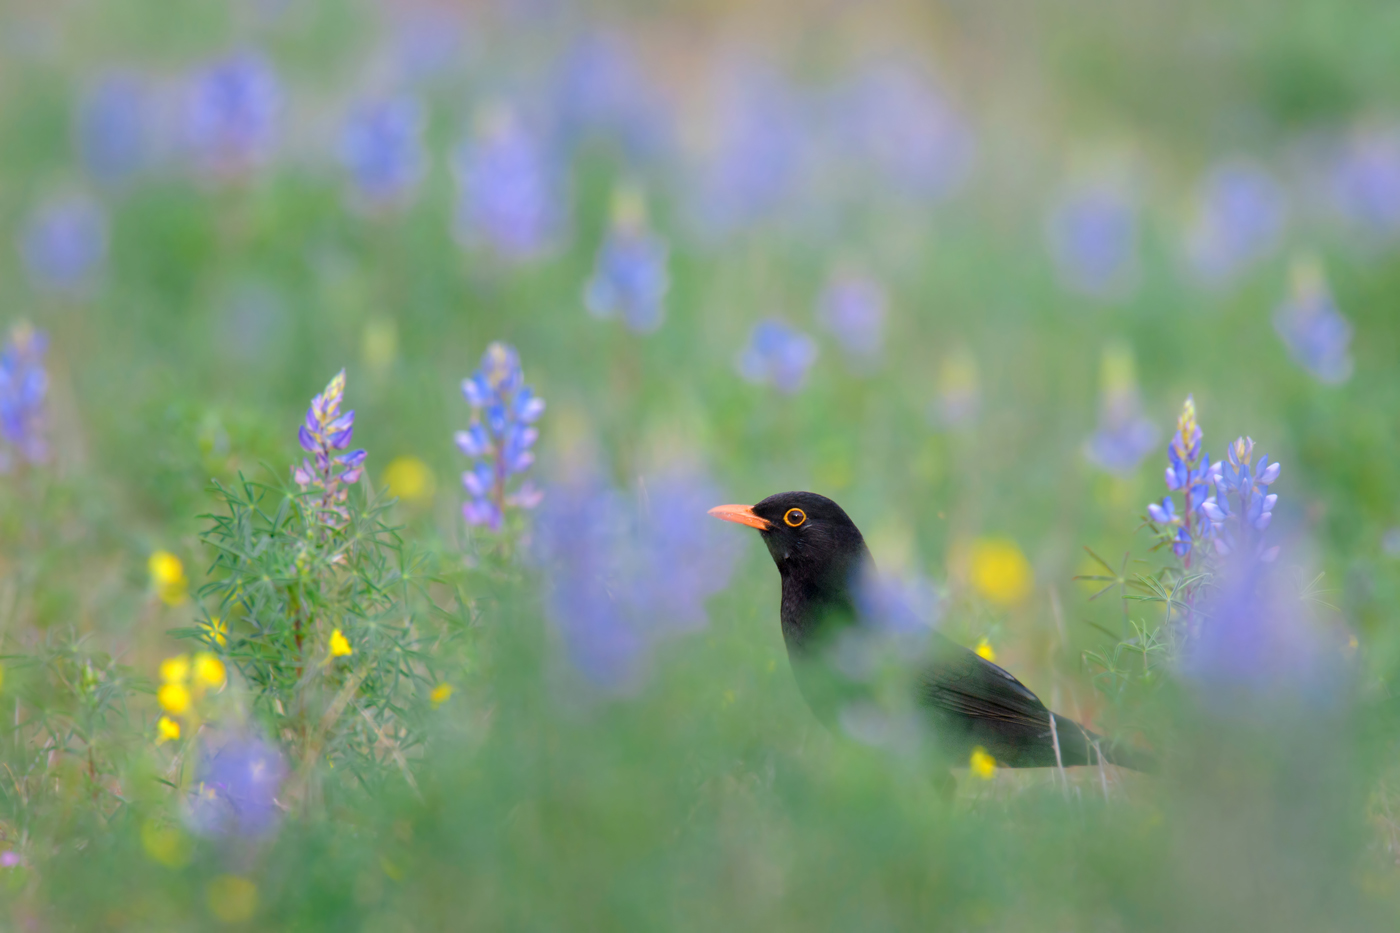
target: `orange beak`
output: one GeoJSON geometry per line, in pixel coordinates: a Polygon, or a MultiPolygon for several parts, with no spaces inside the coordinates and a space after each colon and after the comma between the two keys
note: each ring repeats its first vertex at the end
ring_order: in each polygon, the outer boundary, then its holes
{"type": "Polygon", "coordinates": [[[709,510],[708,514],[726,521],[734,522],[752,527],[762,531],[768,530],[771,526],[770,522],[756,515],[750,506],[735,504],[718,506],[709,510]]]}

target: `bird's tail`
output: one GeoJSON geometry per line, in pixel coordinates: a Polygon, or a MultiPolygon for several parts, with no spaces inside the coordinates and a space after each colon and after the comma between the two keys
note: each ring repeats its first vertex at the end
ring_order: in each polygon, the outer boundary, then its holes
{"type": "Polygon", "coordinates": [[[1057,714],[1051,714],[1055,738],[1058,742],[1060,763],[1066,766],[1079,765],[1097,765],[1100,761],[1146,773],[1155,773],[1158,769],[1158,762],[1153,754],[1123,742],[1111,741],[1089,730],[1073,720],[1057,714]]]}

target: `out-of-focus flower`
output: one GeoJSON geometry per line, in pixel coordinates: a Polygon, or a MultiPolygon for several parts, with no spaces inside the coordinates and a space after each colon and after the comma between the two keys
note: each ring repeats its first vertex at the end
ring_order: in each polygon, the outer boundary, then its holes
{"type": "Polygon", "coordinates": [[[387,208],[407,203],[426,171],[427,161],[422,138],[425,120],[422,106],[415,97],[400,97],[362,102],[354,107],[342,128],[338,153],[339,160],[348,171],[357,197],[370,208],[387,208]]]}
{"type": "Polygon", "coordinates": [[[348,640],[340,629],[334,629],[329,640],[329,652],[331,657],[344,657],[353,654],[353,649],[348,640]]]}
{"type": "Polygon", "coordinates": [[[195,781],[188,803],[189,822],[198,832],[208,835],[261,835],[274,827],[282,812],[276,799],[286,772],[286,763],[280,751],[273,745],[250,733],[210,738],[203,749],[196,768],[195,781]]]}
{"type": "Polygon", "coordinates": [[[178,716],[182,715],[190,709],[191,699],[189,689],[183,683],[171,682],[162,685],[158,690],[157,699],[161,707],[171,714],[178,716]]]}
{"type": "Polygon", "coordinates": [[[589,312],[600,319],[620,316],[631,330],[642,333],[651,332],[660,327],[665,313],[664,298],[670,284],[667,269],[667,244],[661,237],[649,231],[646,224],[645,202],[637,191],[621,190],[614,197],[612,227],[598,254],[594,274],[584,288],[584,303],[589,312]]]}
{"type": "Polygon", "coordinates": [[[1131,475],[1156,445],[1158,438],[1157,427],[1142,415],[1140,396],[1135,376],[1132,350],[1124,343],[1111,343],[1104,348],[1101,366],[1101,394],[1099,424],[1097,431],[1089,438],[1085,450],[1087,458],[1102,470],[1119,475],[1131,475]]]}
{"type": "Polygon", "coordinates": [[[646,484],[645,498],[639,500],[600,486],[588,484],[555,488],[539,520],[538,551],[550,568],[549,618],[559,632],[567,660],[594,686],[607,693],[625,694],[640,684],[651,649],[659,641],[678,632],[693,631],[705,625],[704,601],[726,586],[735,559],[721,532],[704,521],[708,502],[717,501],[709,483],[688,475],[671,475],[646,484]]]}
{"type": "Polygon", "coordinates": [[[148,570],[153,589],[162,602],[172,606],[179,605],[186,600],[188,593],[188,582],[183,565],[178,557],[168,551],[157,550],[148,557],[148,570]]]}
{"type": "Polygon", "coordinates": [[[1400,127],[1378,127],[1360,130],[1351,136],[1334,156],[1326,172],[1326,189],[1331,203],[1342,219],[1362,233],[1387,242],[1400,234],[1400,127]]]}
{"type": "Polygon", "coordinates": [[[892,186],[898,195],[930,199],[942,197],[962,185],[972,165],[975,143],[968,123],[931,79],[919,69],[904,63],[884,63],[863,69],[836,95],[836,125],[841,146],[856,160],[864,177],[892,186]]]}
{"type": "Polygon", "coordinates": [[[990,662],[995,663],[997,655],[995,651],[987,638],[983,637],[979,640],[974,650],[977,655],[990,662]]]}
{"type": "Polygon", "coordinates": [[[1354,368],[1349,349],[1353,331],[1351,324],[1340,313],[1327,285],[1320,262],[1314,257],[1305,256],[1295,260],[1292,269],[1291,295],[1276,309],[1274,316],[1275,329],[1295,361],[1323,384],[1338,384],[1349,379],[1354,368]]]}
{"type": "MultiPolygon", "coordinates": [[[[192,658],[185,653],[164,659],[158,668],[162,684],[157,693],[157,701],[165,711],[173,716],[190,718],[197,721],[200,715],[199,706],[209,691],[220,691],[227,683],[226,667],[218,657],[208,652],[197,652],[192,658]]],[[[157,726],[162,739],[179,737],[178,723],[169,723],[164,718],[157,726]],[[175,725],[175,735],[168,735],[171,725],[175,725]]]]}
{"type": "Polygon", "coordinates": [[[392,55],[395,69],[408,81],[428,79],[449,69],[456,63],[461,61],[467,24],[460,9],[439,4],[427,5],[395,4],[387,10],[395,18],[392,55]]]}
{"type": "Polygon", "coordinates": [[[12,850],[7,850],[0,854],[0,867],[11,868],[18,866],[22,863],[22,858],[18,853],[12,850]]]}
{"type": "Polygon", "coordinates": [[[381,477],[388,493],[408,504],[417,504],[430,501],[435,490],[435,478],[432,471],[421,459],[411,456],[399,456],[389,463],[381,477]]]}
{"type": "Polygon", "coordinates": [[[975,357],[965,347],[954,352],[944,359],[939,371],[937,393],[932,407],[931,420],[938,427],[955,428],[967,425],[975,420],[980,408],[981,397],[979,372],[975,357]]]}
{"type": "Polygon", "coordinates": [[[190,659],[188,655],[183,654],[164,659],[159,666],[159,672],[161,679],[165,682],[184,683],[189,679],[190,671],[190,659]]]}
{"type": "Polygon", "coordinates": [[[533,446],[539,433],[533,425],[544,412],[545,404],[525,382],[517,350],[503,343],[494,342],[485,350],[479,370],[462,382],[462,392],[472,411],[472,421],[467,429],[456,433],[455,440],[459,450],[474,462],[461,478],[468,497],[463,506],[463,515],[469,525],[487,527],[493,531],[501,531],[507,507],[531,509],[541,501],[541,492],[527,479],[512,490],[512,477],[525,473],[534,462],[533,446]]]}
{"type": "Polygon", "coordinates": [[[1269,171],[1249,161],[1234,159],[1217,164],[1209,171],[1198,192],[1197,214],[1185,237],[1185,254],[1192,272],[1204,285],[1223,286],[1277,247],[1285,225],[1287,210],[1283,188],[1269,171]]]}
{"type": "Polygon", "coordinates": [[[356,450],[346,454],[336,454],[349,447],[353,430],[354,410],[341,414],[340,410],[346,384],[343,368],[328,384],[323,392],[313,399],[298,433],[299,444],[314,457],[293,469],[294,479],[303,490],[317,493],[316,506],[319,520],[333,528],[343,524],[348,514],[344,504],[348,497],[348,488],[360,479],[367,454],[365,450],[356,450]]]}
{"type": "Polygon", "coordinates": [[[241,52],[213,63],[195,75],[188,90],[183,113],[184,139],[199,169],[213,176],[228,179],[241,177],[263,164],[271,157],[277,143],[278,123],[283,101],[280,83],[270,64],[259,53],[241,52]]]}
{"type": "Polygon", "coordinates": [[[75,123],[75,135],[80,157],[89,174],[103,184],[120,184],[144,167],[151,155],[151,124],[149,92],[142,80],[135,75],[123,73],[110,73],[101,77],[85,91],[78,105],[75,123]]]}
{"type": "Polygon", "coordinates": [[[1202,511],[1213,525],[1215,550],[1220,554],[1251,555],[1267,563],[1277,557],[1278,547],[1264,548],[1261,534],[1269,526],[1278,495],[1268,493],[1268,488],[1280,476],[1281,466],[1278,462],[1269,463],[1267,455],[1261,456],[1257,463],[1252,463],[1254,443],[1252,438],[1240,437],[1228,447],[1226,462],[1213,464],[1211,468],[1216,494],[1202,503],[1202,511]]]}
{"type": "Polygon", "coordinates": [[[1031,593],[1034,577],[1032,568],[1017,544],[1010,539],[984,538],[974,542],[971,551],[970,569],[971,581],[977,592],[994,603],[1009,607],[1021,602],[1031,593]]]}
{"type": "Polygon", "coordinates": [[[969,771],[972,776],[984,780],[989,780],[993,778],[997,767],[995,759],[983,748],[979,746],[973,750],[969,762],[969,771]]]}
{"type": "Polygon", "coordinates": [[[32,282],[42,290],[65,293],[81,292],[93,282],[105,262],[108,244],[108,225],[105,213],[95,201],[81,195],[71,195],[42,204],[27,221],[22,237],[21,252],[32,282]]]}
{"type": "Polygon", "coordinates": [[[171,868],[180,868],[189,863],[191,848],[189,837],[177,826],[172,826],[148,819],[142,826],[141,831],[142,844],[149,857],[158,863],[171,868]]]}
{"type": "Polygon", "coordinates": [[[45,403],[48,386],[48,377],[44,365],[44,356],[47,346],[47,335],[22,321],[12,329],[9,340],[0,356],[0,472],[6,472],[13,466],[16,457],[31,464],[42,463],[48,456],[45,403]]]}
{"type": "Polygon", "coordinates": [[[1050,253],[1063,284],[1070,289],[1093,298],[1108,299],[1124,297],[1135,287],[1138,274],[1138,218],[1135,204],[1115,187],[1104,183],[1070,190],[1052,207],[1046,227],[1050,253]]]}
{"type": "Polygon", "coordinates": [[[915,635],[925,633],[937,623],[941,611],[939,595],[933,586],[921,576],[900,576],[876,573],[872,568],[861,574],[856,589],[856,603],[862,625],[881,633],[899,635],[915,635]]]}
{"type": "Polygon", "coordinates": [[[883,348],[888,302],[886,292],[879,283],[868,277],[849,274],[838,274],[831,279],[818,298],[817,317],[819,322],[838,342],[852,364],[858,367],[868,367],[878,360],[883,348]]]}
{"type": "Polygon", "coordinates": [[[225,666],[219,658],[209,652],[199,652],[194,656],[193,665],[193,682],[200,687],[218,690],[223,688],[227,682],[227,675],[225,666]]]}
{"type": "Polygon", "coordinates": [[[181,725],[176,721],[171,719],[167,716],[163,716],[158,720],[157,727],[158,736],[156,744],[163,744],[168,741],[174,741],[179,739],[181,735],[181,725]]]}
{"type": "Polygon", "coordinates": [[[668,132],[665,107],[655,92],[656,85],[645,72],[632,46],[624,36],[616,33],[592,32],[577,39],[562,59],[555,83],[556,105],[564,138],[572,143],[583,136],[599,135],[618,142],[625,154],[634,160],[656,155],[666,143],[668,132]]]}
{"type": "Polygon", "coordinates": [[[516,261],[532,259],[545,252],[560,233],[565,214],[561,172],[541,140],[529,131],[519,117],[507,108],[495,108],[484,114],[472,136],[461,143],[454,158],[459,191],[454,225],[460,241],[470,246],[486,244],[501,258],[516,261]]]}
{"type": "Polygon", "coordinates": [[[433,707],[437,708],[447,701],[452,695],[454,691],[452,685],[446,683],[442,683],[434,687],[430,693],[429,699],[433,707]]]}
{"type": "Polygon", "coordinates": [[[227,646],[228,624],[220,618],[216,617],[207,622],[201,622],[200,626],[206,638],[221,647],[227,646]]]}
{"type": "Polygon", "coordinates": [[[208,886],[207,894],[210,911],[219,920],[228,924],[244,923],[253,917],[256,912],[258,904],[258,896],[256,884],[249,879],[239,876],[226,874],[215,878],[208,886]]]}
{"type": "Polygon", "coordinates": [[[818,354],[816,340],[775,317],[759,321],[752,329],[748,343],[740,352],[737,359],[738,372],[745,380],[757,384],[770,384],[783,393],[795,393],[804,385],[809,368],[816,362],[818,354]]]}

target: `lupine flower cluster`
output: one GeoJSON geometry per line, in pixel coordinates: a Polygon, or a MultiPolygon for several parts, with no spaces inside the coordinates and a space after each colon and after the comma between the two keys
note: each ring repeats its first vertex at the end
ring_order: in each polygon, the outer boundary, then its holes
{"type": "Polygon", "coordinates": [[[353,109],[342,130],[338,155],[341,162],[349,172],[357,197],[372,208],[385,208],[407,201],[424,173],[427,162],[422,139],[425,120],[422,106],[415,97],[402,97],[363,102],[353,109]]]}
{"type": "Polygon", "coordinates": [[[1199,280],[1210,286],[1223,286],[1276,248],[1284,228],[1287,212],[1283,188],[1266,169],[1248,162],[1231,160],[1214,167],[1203,182],[1198,195],[1198,216],[1186,236],[1186,255],[1191,269],[1199,280]]]}
{"type": "Polygon", "coordinates": [[[48,291],[70,293],[81,291],[92,282],[107,256],[108,227],[105,213],[97,203],[86,197],[74,195],[50,201],[40,206],[30,219],[23,234],[21,250],[30,278],[38,288],[48,291]]]}
{"type": "Polygon", "coordinates": [[[1105,182],[1071,190],[1051,210],[1046,228],[1051,256],[1063,283],[1071,290],[1099,299],[1117,298],[1130,291],[1136,283],[1138,272],[1138,222],[1136,205],[1115,187],[1105,182]]]}
{"type": "Polygon", "coordinates": [[[284,756],[277,747],[253,733],[235,733],[206,740],[196,767],[196,779],[188,801],[188,819],[193,829],[204,835],[227,835],[260,836],[275,828],[283,809],[278,806],[277,798],[288,769],[284,756]]]}
{"type": "Polygon", "coordinates": [[[505,260],[529,260],[544,252],[558,235],[564,219],[560,176],[551,154],[513,111],[499,107],[485,114],[475,135],[462,143],[457,151],[455,165],[460,192],[456,212],[456,228],[459,238],[468,245],[486,244],[505,260]]]}
{"type": "Polygon", "coordinates": [[[545,403],[525,384],[518,352],[510,346],[496,341],[486,348],[479,370],[462,382],[463,395],[472,408],[471,426],[454,436],[459,450],[474,462],[461,479],[468,497],[462,508],[466,523],[500,531],[509,507],[531,509],[540,503],[543,494],[528,480],[513,487],[513,478],[527,471],[534,462],[533,446],[539,434],[533,425],[545,411],[545,403]]]}
{"type": "Polygon", "coordinates": [[[1344,220],[1360,232],[1382,240],[1391,240],[1400,234],[1400,128],[1368,128],[1349,139],[1331,161],[1326,180],[1327,192],[1334,207],[1344,220]]]}
{"type": "Polygon", "coordinates": [[[651,332],[660,327],[664,317],[664,299],[670,283],[666,265],[668,252],[666,241],[646,228],[645,203],[636,192],[621,192],[615,199],[611,229],[598,254],[594,275],[585,286],[584,303],[589,312],[599,318],[621,317],[628,328],[639,333],[651,332]]]}
{"type": "Polygon", "coordinates": [[[214,63],[195,77],[188,91],[183,116],[184,140],[196,162],[203,171],[220,178],[238,178],[267,161],[277,144],[278,122],[282,106],[282,91],[276,74],[262,55],[244,51],[214,63]]]}
{"type": "Polygon", "coordinates": [[[342,369],[312,401],[298,435],[301,447],[313,456],[294,469],[294,478],[302,489],[316,493],[315,501],[319,520],[330,527],[341,527],[348,515],[345,505],[348,496],[348,488],[360,479],[367,452],[361,449],[342,454],[349,446],[353,431],[354,411],[340,413],[347,379],[342,369]]]}
{"type": "Polygon", "coordinates": [[[1132,353],[1126,345],[1111,345],[1104,348],[1102,364],[1100,416],[1098,430],[1088,439],[1085,452],[1089,460],[1104,471],[1120,475],[1132,474],[1158,441],[1158,428],[1142,415],[1140,395],[1135,377],[1132,353]]]}
{"type": "Polygon", "coordinates": [[[119,184],[140,170],[151,156],[149,93],[143,82],[132,74],[114,73],[102,77],[86,91],[78,107],[75,130],[76,141],[82,161],[89,174],[100,182],[111,185],[119,184]]]}
{"type": "Polygon", "coordinates": [[[816,361],[818,354],[816,340],[776,318],[761,320],[752,330],[748,344],[741,350],[737,360],[737,368],[743,379],[756,384],[772,384],[778,391],[788,394],[796,393],[805,383],[808,370],[816,361]]]}
{"type": "Polygon", "coordinates": [[[1345,382],[1352,375],[1353,363],[1349,350],[1353,331],[1352,326],[1337,308],[1329,290],[1319,262],[1308,256],[1295,261],[1292,271],[1291,295],[1277,309],[1274,316],[1275,329],[1293,359],[1324,385],[1345,382]]]}
{"type": "Polygon", "coordinates": [[[21,322],[13,328],[8,342],[0,356],[0,473],[10,470],[17,460],[33,464],[43,462],[48,454],[45,407],[49,379],[44,366],[44,356],[47,346],[47,334],[21,322]]]}
{"type": "Polygon", "coordinates": [[[1165,482],[1169,492],[1181,494],[1183,504],[1182,513],[1177,513],[1172,495],[1165,496],[1160,502],[1148,505],[1148,512],[1152,521],[1165,527],[1171,538],[1173,552],[1189,564],[1192,551],[1198,539],[1208,535],[1213,528],[1202,512],[1214,475],[1209,456],[1201,450],[1202,433],[1196,421],[1196,412],[1193,398],[1188,395],[1178,422],[1178,428],[1168,447],[1169,463],[1165,471],[1165,482]]]}
{"type": "Polygon", "coordinates": [[[888,305],[887,295],[879,283],[868,277],[849,274],[838,274],[832,278],[818,299],[817,317],[822,326],[836,339],[853,366],[864,368],[870,366],[878,360],[884,345],[884,327],[888,305]]]}

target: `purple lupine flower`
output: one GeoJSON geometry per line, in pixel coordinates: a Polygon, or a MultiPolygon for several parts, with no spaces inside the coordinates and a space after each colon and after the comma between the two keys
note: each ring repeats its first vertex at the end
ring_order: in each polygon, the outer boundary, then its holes
{"type": "Polygon", "coordinates": [[[1138,272],[1138,222],[1136,205],[1115,187],[1105,184],[1095,184],[1070,191],[1055,204],[1048,217],[1046,231],[1051,256],[1063,284],[1073,291],[1098,299],[1120,298],[1129,293],[1136,284],[1138,272]]]}
{"type": "Polygon", "coordinates": [[[1212,465],[1215,494],[1203,503],[1203,512],[1214,526],[1216,552],[1222,555],[1231,554],[1254,557],[1265,562],[1272,561],[1278,554],[1278,547],[1264,548],[1262,533],[1269,527],[1278,496],[1268,492],[1269,486],[1277,480],[1281,472],[1281,465],[1277,462],[1270,463],[1266,454],[1253,463],[1254,442],[1251,438],[1240,437],[1228,448],[1226,461],[1212,465]]]}
{"type": "Polygon", "coordinates": [[[140,170],[151,156],[149,92],[141,79],[132,74],[112,73],[104,76],[85,90],[77,109],[74,131],[80,157],[89,174],[98,181],[107,184],[119,184],[140,170]]]}
{"type": "Polygon", "coordinates": [[[460,191],[455,216],[455,229],[460,240],[467,245],[485,244],[506,260],[529,260],[546,251],[561,232],[565,212],[560,169],[540,138],[530,132],[516,115],[503,108],[487,113],[473,136],[463,141],[456,152],[455,167],[460,191]]]}
{"type": "Polygon", "coordinates": [[[655,82],[649,79],[630,42],[623,35],[605,32],[593,32],[578,38],[563,57],[555,81],[555,105],[559,114],[560,130],[570,144],[585,136],[600,135],[617,141],[627,155],[635,159],[656,155],[665,145],[668,132],[665,107],[655,94],[655,82]]]}
{"type": "Polygon", "coordinates": [[[288,770],[285,758],[276,746],[253,734],[237,734],[213,739],[202,750],[188,804],[188,818],[192,828],[205,835],[260,836],[277,826],[283,810],[277,799],[288,770]]]}
{"type": "Polygon", "coordinates": [[[0,356],[0,473],[11,469],[16,458],[31,464],[43,462],[48,456],[45,403],[48,381],[43,359],[47,346],[47,335],[25,323],[20,323],[13,328],[8,342],[0,356]]]}
{"type": "Polygon", "coordinates": [[[1247,161],[1228,160],[1213,167],[1202,182],[1198,195],[1198,215],[1185,237],[1185,254],[1191,270],[1198,280],[1209,286],[1223,286],[1276,248],[1284,229],[1287,211],[1284,193],[1281,185],[1267,169],[1247,161]]]}
{"type": "Polygon", "coordinates": [[[1319,381],[1325,384],[1338,384],[1351,378],[1353,363],[1349,350],[1352,334],[1352,325],[1338,310],[1328,287],[1320,265],[1315,259],[1303,258],[1293,263],[1291,295],[1274,312],[1274,326],[1292,358],[1319,381]]]}
{"type": "Polygon", "coordinates": [[[354,411],[340,413],[347,379],[343,368],[312,401],[298,435],[300,446],[314,457],[294,468],[294,479],[303,490],[317,493],[316,504],[319,520],[330,527],[340,527],[349,516],[344,504],[348,497],[348,487],[361,479],[366,453],[363,449],[340,454],[349,447],[353,431],[354,411]]]}
{"type": "Polygon", "coordinates": [[[878,573],[870,565],[862,569],[855,592],[858,612],[863,625],[878,632],[899,635],[924,633],[936,626],[941,610],[941,600],[938,592],[929,581],[918,575],[900,576],[878,573]]]}
{"type": "Polygon", "coordinates": [[[818,298],[817,317],[819,322],[837,341],[853,365],[862,368],[871,366],[879,357],[883,349],[884,327],[888,304],[887,295],[879,283],[868,277],[839,273],[831,279],[818,298]]]}
{"type": "Polygon", "coordinates": [[[1147,508],[1151,522],[1165,527],[1157,529],[1164,542],[1170,541],[1174,553],[1188,562],[1197,542],[1213,537],[1215,531],[1213,523],[1205,513],[1209,487],[1215,476],[1215,467],[1201,447],[1202,433],[1197,423],[1193,397],[1188,396],[1178,421],[1177,431],[1168,446],[1168,465],[1165,471],[1165,484],[1170,492],[1182,494],[1183,508],[1179,515],[1176,511],[1174,501],[1169,494],[1160,504],[1152,503],[1147,508]]]}
{"type": "Polygon", "coordinates": [[[646,228],[644,202],[636,195],[623,192],[616,199],[612,227],[598,254],[594,274],[584,287],[584,303],[589,312],[599,318],[620,317],[631,330],[641,333],[653,332],[660,327],[664,317],[664,298],[669,286],[666,241],[646,228]]]}
{"type": "Polygon", "coordinates": [[[362,102],[353,108],[342,129],[338,153],[339,160],[348,171],[358,199],[372,208],[392,207],[408,200],[424,174],[427,162],[423,141],[424,115],[422,105],[414,97],[402,96],[395,98],[362,102]]]}
{"type": "Polygon", "coordinates": [[[73,195],[48,202],[40,206],[30,218],[22,235],[21,252],[31,279],[38,288],[54,292],[77,293],[90,286],[105,261],[108,243],[108,227],[105,213],[99,204],[85,196],[73,195]]]}
{"type": "Polygon", "coordinates": [[[1400,234],[1400,127],[1383,127],[1356,132],[1337,152],[1326,172],[1326,191],[1332,206],[1345,222],[1362,233],[1384,241],[1390,241],[1400,234]]]}
{"type": "Polygon", "coordinates": [[[456,8],[440,5],[423,6],[419,5],[396,4],[389,9],[395,20],[391,45],[394,70],[409,82],[430,78],[449,69],[462,60],[467,28],[462,12],[456,8]]]}
{"type": "Polygon", "coordinates": [[[757,384],[771,384],[781,392],[791,394],[799,390],[805,383],[807,372],[817,359],[818,349],[815,339],[774,317],[760,321],[752,330],[749,341],[737,357],[737,368],[740,375],[748,381],[757,384]]]}
{"type": "Polygon", "coordinates": [[[1119,475],[1131,475],[1158,442],[1158,428],[1142,414],[1141,399],[1134,373],[1132,351],[1124,345],[1111,345],[1103,350],[1099,428],[1088,440],[1085,451],[1087,458],[1102,470],[1119,475]]]}
{"type": "Polygon", "coordinates": [[[242,177],[270,159],[277,142],[278,122],[283,102],[279,81],[270,64],[258,53],[244,52],[227,57],[208,66],[194,77],[186,98],[183,115],[184,140],[200,170],[216,177],[230,179],[242,177]]]}
{"type": "Polygon", "coordinates": [[[848,86],[839,91],[835,102],[837,130],[841,146],[859,161],[866,176],[891,185],[901,194],[927,199],[941,198],[962,185],[973,163],[974,137],[967,123],[933,81],[918,68],[902,64],[880,64],[861,71],[848,86]]]}
{"type": "Polygon", "coordinates": [[[726,586],[736,557],[719,533],[702,520],[716,493],[706,481],[690,474],[672,474],[643,484],[641,496],[632,497],[592,482],[551,489],[550,502],[540,516],[537,546],[549,569],[548,616],[559,633],[568,662],[597,689],[610,694],[628,694],[640,685],[652,649],[665,638],[704,627],[706,599],[726,586]]]}
{"type": "Polygon", "coordinates": [[[539,434],[534,424],[544,412],[545,404],[525,383],[518,353],[513,347],[496,341],[486,348],[479,370],[462,382],[462,393],[472,408],[472,421],[467,429],[456,433],[455,440],[460,451],[474,462],[461,478],[468,497],[462,508],[467,524],[501,531],[507,507],[533,508],[541,501],[542,493],[528,480],[515,486],[513,478],[527,471],[534,462],[533,446],[539,434]]]}

